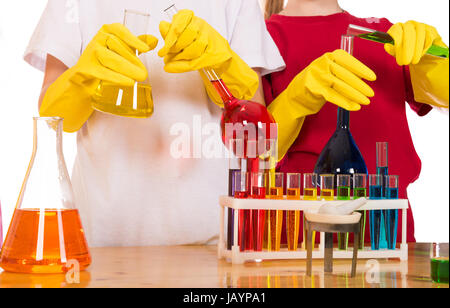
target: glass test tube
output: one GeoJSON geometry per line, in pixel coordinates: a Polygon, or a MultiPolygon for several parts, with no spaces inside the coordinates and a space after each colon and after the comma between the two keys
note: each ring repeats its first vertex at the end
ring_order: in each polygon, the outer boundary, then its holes
{"type": "MultiPolygon", "coordinates": [[[[351,176],[349,175],[344,175],[340,174],[338,175],[337,176],[337,199],[340,200],[350,200],[351,182],[351,176]]],[[[338,233],[338,248],[341,250],[348,250],[349,233],[338,233]]]]}
{"type": "MultiPolygon", "coordinates": [[[[382,194],[383,198],[386,197],[384,177],[389,174],[388,162],[389,158],[388,152],[389,148],[388,142],[376,142],[376,154],[377,170],[377,174],[382,175],[382,194]]],[[[386,234],[384,213],[382,210],[381,214],[380,237],[380,249],[386,249],[388,245],[387,243],[386,234]]]]}
{"type": "MultiPolygon", "coordinates": [[[[229,164],[229,170],[228,181],[229,179],[228,188],[228,196],[233,197],[235,196],[235,174],[241,171],[242,160],[244,156],[243,140],[230,140],[230,144],[229,147],[230,151],[229,164]]],[[[228,213],[227,226],[227,250],[231,250],[233,245],[234,231],[234,209],[228,208],[227,215],[228,213]]]]}
{"type": "MultiPolygon", "coordinates": [[[[243,171],[239,171],[234,174],[234,197],[240,199],[247,199],[249,196],[248,188],[249,186],[249,177],[247,172],[243,171]]],[[[239,219],[238,224],[238,243],[242,252],[246,249],[245,242],[246,234],[248,234],[248,230],[249,226],[247,222],[250,218],[248,214],[248,210],[239,210],[238,219],[239,219]]]]}
{"type": "Polygon", "coordinates": [[[328,201],[334,201],[334,180],[335,176],[332,174],[322,174],[324,175],[320,175],[321,181],[320,180],[321,185],[320,194],[320,199],[328,201]]]}
{"type": "MultiPolygon", "coordinates": [[[[255,251],[262,251],[263,245],[264,234],[265,220],[265,210],[252,210],[251,217],[252,215],[252,230],[253,236],[246,238],[250,241],[253,240],[253,243],[248,243],[249,247],[252,246],[255,251]]],[[[267,174],[264,172],[255,172],[251,174],[251,198],[256,199],[266,199],[266,190],[267,174]]]]}
{"type": "MultiPolygon", "coordinates": [[[[395,250],[396,248],[397,235],[398,221],[398,210],[384,210],[383,213],[384,222],[386,233],[387,244],[387,248],[391,250],[395,250]]],[[[395,175],[387,175],[384,182],[385,184],[385,193],[386,199],[398,199],[399,195],[399,176],[395,175]]]]}
{"type": "MultiPolygon", "coordinates": [[[[380,210],[370,210],[370,230],[371,246],[372,250],[379,250],[380,248],[381,229],[382,211],[380,210]]],[[[382,187],[382,175],[378,174],[370,174],[369,177],[369,183],[370,199],[379,200],[383,198],[382,187]]]]}
{"type": "MultiPolygon", "coordinates": [[[[303,199],[309,201],[317,201],[318,199],[317,189],[318,183],[318,175],[314,173],[306,173],[303,177],[304,181],[303,182],[303,199]]],[[[303,249],[306,249],[306,240],[308,235],[305,226],[305,219],[303,214],[303,249]]],[[[316,236],[316,232],[314,231],[313,230],[312,241],[312,242],[314,246],[316,236]]]]}
{"type": "MultiPolygon", "coordinates": [[[[279,251],[281,246],[281,236],[283,220],[283,210],[270,210],[268,220],[269,218],[268,229],[268,251],[279,251]]],[[[284,183],[284,173],[276,173],[272,172],[269,176],[270,199],[278,200],[283,199],[284,183]]]]}
{"type": "Polygon", "coordinates": [[[313,173],[306,173],[308,174],[304,174],[304,194],[303,198],[304,200],[317,201],[317,184],[318,179],[317,174],[313,173]]]}
{"type": "MultiPolygon", "coordinates": [[[[365,174],[354,174],[353,179],[353,191],[354,199],[365,198],[367,197],[367,175],[365,174]]],[[[360,239],[359,248],[361,251],[364,247],[365,241],[365,231],[367,219],[367,211],[358,211],[362,216],[360,234],[360,239]]]]}
{"type": "MultiPolygon", "coordinates": [[[[288,251],[293,251],[297,250],[298,246],[300,222],[300,211],[296,210],[291,211],[286,211],[286,231],[288,247],[288,251]]],[[[300,200],[301,180],[301,173],[288,173],[286,182],[287,196],[287,200],[300,200]]]]}

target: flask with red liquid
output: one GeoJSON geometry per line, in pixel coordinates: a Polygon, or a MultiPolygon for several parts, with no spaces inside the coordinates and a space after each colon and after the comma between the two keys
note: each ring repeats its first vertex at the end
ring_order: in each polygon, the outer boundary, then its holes
{"type": "Polygon", "coordinates": [[[34,118],[34,133],[33,152],[10,225],[1,251],[0,265],[5,271],[27,273],[62,273],[74,268],[82,270],[91,264],[91,259],[78,211],[75,206],[72,187],[62,151],[62,118],[34,118]]]}

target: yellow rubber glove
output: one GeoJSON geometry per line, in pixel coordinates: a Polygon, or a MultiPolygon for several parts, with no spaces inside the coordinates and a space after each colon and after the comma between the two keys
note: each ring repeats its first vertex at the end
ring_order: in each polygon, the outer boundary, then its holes
{"type": "Polygon", "coordinates": [[[105,81],[125,87],[133,86],[136,81],[145,81],[148,74],[144,65],[136,55],[136,50],[142,53],[148,52],[156,47],[158,41],[155,37],[148,35],[137,37],[132,34],[127,28],[120,24],[110,24],[102,27],[86,48],[76,65],[64,72],[47,90],[40,108],[40,115],[44,117],[57,116],[64,118],[64,132],[75,132],[79,130],[92,114],[91,99],[100,81],[105,81]]]}
{"type": "MultiPolygon", "coordinates": [[[[165,70],[170,73],[180,73],[199,70],[200,71],[204,68],[213,68],[222,78],[235,97],[242,99],[251,99],[255,94],[259,86],[259,79],[258,74],[249,67],[231,48],[227,40],[220,35],[215,29],[202,19],[195,16],[193,12],[189,10],[180,10],[174,17],[171,23],[164,21],[160,23],[160,32],[165,41],[165,45],[158,53],[160,57],[164,57],[165,66],[165,70]]],[[[213,101],[220,106],[223,106],[223,102],[204,74],[201,72],[202,78],[210,96],[213,101]]]]}
{"type": "Polygon", "coordinates": [[[414,93],[416,101],[440,107],[448,108],[449,102],[449,60],[428,55],[426,53],[432,44],[443,47],[447,47],[434,27],[414,21],[409,21],[405,23],[398,23],[394,25],[389,29],[388,33],[393,37],[395,44],[386,44],[385,49],[388,53],[396,58],[398,65],[409,65],[414,93]]]}
{"type": "Polygon", "coordinates": [[[314,61],[293,79],[289,86],[267,107],[274,117],[278,124],[279,138],[279,155],[280,159],[284,157],[290,147],[296,139],[300,131],[306,116],[319,112],[326,102],[330,102],[350,111],[356,111],[361,109],[361,105],[367,105],[371,103],[369,97],[374,97],[374,92],[361,78],[372,81],[376,80],[376,76],[373,71],[355,58],[343,50],[337,50],[331,53],[327,53],[314,61]]]}

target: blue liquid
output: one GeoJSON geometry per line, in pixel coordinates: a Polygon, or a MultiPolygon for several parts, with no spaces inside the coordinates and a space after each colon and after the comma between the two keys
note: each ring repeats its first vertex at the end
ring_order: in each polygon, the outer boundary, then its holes
{"type": "MultiPolygon", "coordinates": [[[[382,217],[382,210],[372,210],[369,214],[370,226],[370,230],[371,246],[372,250],[380,250],[380,242],[382,231],[381,233],[382,217]]],[[[375,186],[370,186],[370,199],[379,200],[383,198],[383,191],[381,185],[377,185],[375,186]]]]}
{"type": "MultiPolygon", "coordinates": [[[[316,163],[314,172],[318,174],[349,174],[358,173],[367,174],[368,170],[363,157],[350,131],[350,112],[341,108],[338,108],[337,128],[323,149],[316,163]]],[[[336,184],[336,177],[335,180],[335,188],[336,184]]]]}
{"type": "MultiPolygon", "coordinates": [[[[391,250],[395,250],[396,248],[397,237],[398,219],[398,210],[384,210],[383,212],[384,220],[386,228],[387,248],[391,250]]],[[[385,193],[387,199],[398,199],[398,188],[386,188],[385,193]]]]}
{"type": "MultiPolygon", "coordinates": [[[[384,218],[385,211],[382,211],[382,217],[380,231],[381,235],[380,242],[380,249],[387,249],[388,247],[388,243],[386,233],[385,216],[384,218]]],[[[384,176],[388,175],[388,168],[387,166],[383,167],[378,167],[377,165],[377,174],[383,175],[382,180],[382,191],[383,191],[381,196],[386,197],[386,192],[384,188],[385,186],[384,180],[385,180],[384,176]]]]}

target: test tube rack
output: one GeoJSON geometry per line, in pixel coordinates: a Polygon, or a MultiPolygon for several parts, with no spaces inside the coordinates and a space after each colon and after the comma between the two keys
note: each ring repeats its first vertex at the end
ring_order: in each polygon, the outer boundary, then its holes
{"type": "MultiPolygon", "coordinates": [[[[238,199],[226,196],[221,196],[219,200],[220,208],[220,228],[218,248],[218,258],[225,259],[233,264],[242,264],[247,261],[266,260],[283,260],[302,259],[306,260],[307,253],[305,248],[300,248],[295,251],[289,251],[285,248],[278,251],[241,251],[238,242],[238,216],[239,210],[268,210],[301,211],[316,210],[322,205],[331,202],[337,204],[347,202],[345,201],[327,201],[323,200],[319,201],[293,200],[282,199],[278,200],[268,199],[238,199]],[[233,240],[232,250],[227,250],[225,231],[226,219],[225,210],[228,208],[234,209],[233,240]]],[[[408,260],[407,227],[407,219],[408,199],[383,199],[381,200],[370,200],[358,211],[385,210],[397,210],[401,211],[402,219],[402,238],[400,244],[400,248],[393,250],[373,250],[369,247],[365,247],[358,252],[358,259],[376,259],[397,258],[403,261],[408,260]]],[[[323,259],[325,251],[325,235],[321,232],[319,248],[313,251],[313,259],[323,259]]],[[[352,259],[353,253],[351,249],[347,251],[334,249],[333,254],[333,259],[352,259]]]]}

